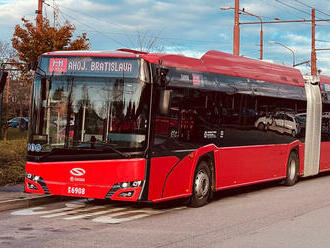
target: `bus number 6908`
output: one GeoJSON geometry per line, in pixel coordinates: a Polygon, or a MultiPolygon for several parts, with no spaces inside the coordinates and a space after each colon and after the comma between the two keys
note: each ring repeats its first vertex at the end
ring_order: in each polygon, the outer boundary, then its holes
{"type": "Polygon", "coordinates": [[[75,187],[68,187],[68,191],[66,191],[70,194],[84,195],[85,193],[85,188],[75,187]]]}

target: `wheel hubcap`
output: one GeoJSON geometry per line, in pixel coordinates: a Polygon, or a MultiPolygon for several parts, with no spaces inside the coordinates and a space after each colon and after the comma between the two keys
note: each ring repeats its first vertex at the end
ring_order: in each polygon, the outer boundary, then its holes
{"type": "Polygon", "coordinates": [[[195,193],[197,198],[200,199],[204,197],[208,194],[209,188],[209,178],[207,174],[204,170],[200,170],[197,174],[195,178],[195,193]]]}
{"type": "Polygon", "coordinates": [[[290,180],[293,180],[295,178],[296,170],[296,164],[295,160],[291,160],[290,165],[289,171],[290,175],[289,176],[290,180]]]}

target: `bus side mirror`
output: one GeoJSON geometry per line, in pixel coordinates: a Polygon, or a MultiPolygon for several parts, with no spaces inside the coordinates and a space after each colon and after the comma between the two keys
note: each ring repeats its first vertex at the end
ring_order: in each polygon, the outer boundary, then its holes
{"type": "Polygon", "coordinates": [[[160,92],[159,105],[159,110],[162,115],[167,115],[169,110],[170,98],[170,96],[171,90],[163,90],[160,92]]]}
{"type": "Polygon", "coordinates": [[[156,83],[161,86],[166,86],[168,84],[167,79],[167,74],[169,71],[169,69],[163,68],[157,68],[157,78],[156,83]]]}

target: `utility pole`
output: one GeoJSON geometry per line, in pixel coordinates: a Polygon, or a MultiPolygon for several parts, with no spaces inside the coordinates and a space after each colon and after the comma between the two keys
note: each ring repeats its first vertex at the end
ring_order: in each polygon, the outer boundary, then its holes
{"type": "Polygon", "coordinates": [[[219,9],[224,10],[234,10],[235,12],[235,20],[234,29],[233,48],[233,54],[239,56],[240,44],[240,32],[239,25],[243,23],[239,23],[239,14],[242,14],[255,17],[259,19],[260,23],[260,60],[264,59],[263,58],[263,22],[261,17],[259,16],[246,11],[245,11],[244,7],[241,11],[241,9],[239,9],[239,1],[235,2],[235,8],[226,6],[219,9]]]}
{"type": "Polygon", "coordinates": [[[36,31],[38,32],[42,31],[41,30],[43,19],[42,11],[43,5],[43,0],[38,0],[38,9],[35,13],[37,14],[36,21],[36,31]]]}
{"type": "MultiPolygon", "coordinates": [[[[5,85],[7,81],[8,72],[7,72],[2,69],[1,68],[0,73],[0,141],[2,137],[2,122],[3,100],[3,93],[5,86],[5,85]]],[[[2,64],[1,67],[2,68],[2,64]]]]}
{"type": "MultiPolygon", "coordinates": [[[[263,22],[261,17],[257,15],[251,13],[244,10],[244,9],[243,7],[242,14],[244,14],[258,18],[260,22],[260,60],[263,60],[263,22]]],[[[239,24],[241,24],[240,22],[239,24]]]]}
{"type": "MultiPolygon", "coordinates": [[[[315,36],[316,22],[329,22],[330,20],[330,19],[315,19],[315,9],[312,9],[312,16],[311,20],[287,20],[271,21],[262,22],[265,24],[269,24],[286,23],[298,23],[302,22],[306,23],[307,22],[311,22],[312,26],[311,39],[312,39],[311,44],[312,44],[311,49],[311,75],[313,76],[317,76],[316,54],[316,52],[318,50],[322,50],[322,49],[316,49],[315,46],[315,36]]],[[[239,23],[242,24],[259,24],[259,22],[242,22],[244,23],[239,23]]],[[[330,49],[323,49],[324,50],[330,50],[330,49]]]]}
{"type": "Polygon", "coordinates": [[[263,60],[263,32],[262,21],[260,17],[261,23],[260,21],[261,26],[260,35],[260,60],[263,60]]]}
{"type": "Polygon", "coordinates": [[[10,71],[9,69],[7,76],[6,94],[5,101],[6,105],[5,110],[4,120],[6,124],[5,125],[4,131],[3,134],[3,140],[6,141],[7,141],[8,135],[8,128],[7,124],[9,108],[9,102],[10,86],[10,71]]]}
{"type": "Polygon", "coordinates": [[[317,74],[316,57],[315,40],[315,10],[313,7],[312,12],[312,40],[311,45],[312,43],[311,54],[311,74],[312,76],[316,76],[317,74]]]}
{"type": "Polygon", "coordinates": [[[240,44],[240,35],[239,18],[239,0],[235,0],[235,15],[234,32],[233,50],[233,54],[239,56],[240,44]]]}
{"type": "MultiPolygon", "coordinates": [[[[281,46],[288,50],[292,53],[293,59],[292,67],[293,65],[293,67],[297,66],[298,64],[296,66],[295,62],[295,54],[294,50],[287,46],[279,42],[273,41],[268,41],[268,43],[272,44],[276,44],[281,46]]],[[[305,63],[307,62],[302,62],[305,63]]]]}
{"type": "Polygon", "coordinates": [[[5,101],[8,107],[9,102],[10,88],[10,69],[8,72],[7,78],[6,93],[5,101]]]}

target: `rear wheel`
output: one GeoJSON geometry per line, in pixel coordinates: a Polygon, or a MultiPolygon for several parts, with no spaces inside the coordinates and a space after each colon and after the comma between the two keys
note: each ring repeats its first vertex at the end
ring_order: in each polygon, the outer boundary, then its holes
{"type": "Polygon", "coordinates": [[[211,174],[210,169],[207,162],[203,161],[201,161],[196,168],[194,175],[193,188],[193,194],[191,197],[189,205],[193,207],[200,207],[206,204],[209,198],[211,190],[211,174]]]}
{"type": "Polygon", "coordinates": [[[297,153],[295,152],[291,152],[288,160],[287,167],[287,173],[285,181],[284,179],[284,184],[287,186],[291,186],[295,184],[296,183],[298,179],[299,169],[299,158],[297,153]]]}

